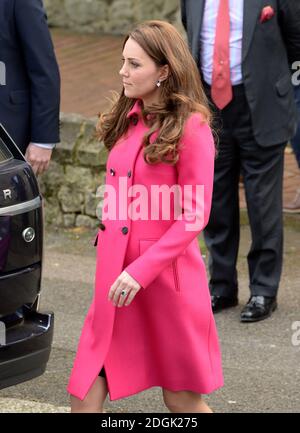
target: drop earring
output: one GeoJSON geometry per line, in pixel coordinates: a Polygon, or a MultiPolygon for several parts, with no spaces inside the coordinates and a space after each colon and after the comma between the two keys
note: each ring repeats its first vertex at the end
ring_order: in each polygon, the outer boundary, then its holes
{"type": "Polygon", "coordinates": [[[160,87],[161,83],[161,82],[159,79],[156,84],[157,87],[160,87]]]}

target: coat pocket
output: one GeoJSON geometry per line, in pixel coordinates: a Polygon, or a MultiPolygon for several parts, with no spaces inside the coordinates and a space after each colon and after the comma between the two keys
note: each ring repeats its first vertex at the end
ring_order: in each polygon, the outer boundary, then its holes
{"type": "Polygon", "coordinates": [[[291,77],[289,73],[278,80],[275,85],[277,93],[279,96],[283,96],[289,92],[292,88],[291,77]]]}
{"type": "Polygon", "coordinates": [[[10,92],[10,102],[16,105],[18,105],[28,103],[30,102],[30,95],[28,90],[16,90],[10,92]]]}
{"type": "MultiPolygon", "coordinates": [[[[175,288],[175,292],[180,292],[180,287],[178,267],[178,262],[177,258],[175,258],[170,265],[167,266],[158,277],[159,281],[163,284],[171,284],[173,288],[175,288]]],[[[160,239],[140,239],[139,244],[139,252],[141,256],[151,245],[152,245],[160,239]]],[[[187,250],[184,250],[180,255],[180,256],[185,254],[187,250]]]]}

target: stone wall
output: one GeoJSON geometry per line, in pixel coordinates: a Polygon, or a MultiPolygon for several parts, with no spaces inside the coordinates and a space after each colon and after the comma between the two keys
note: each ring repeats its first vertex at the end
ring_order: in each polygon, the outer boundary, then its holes
{"type": "Polygon", "coordinates": [[[166,20],[180,28],[180,21],[179,0],[44,0],[44,4],[46,8],[48,17],[48,22],[52,26],[67,28],[83,32],[96,32],[116,34],[126,34],[132,27],[135,23],[150,19],[159,19],[166,20]]]}
{"type": "Polygon", "coordinates": [[[94,136],[96,119],[88,119],[76,114],[61,114],[61,141],[53,152],[52,159],[48,171],[40,177],[39,182],[45,205],[45,219],[46,223],[64,227],[83,226],[91,228],[97,227],[101,218],[101,197],[97,193],[99,186],[104,184],[104,179],[108,152],[102,143],[98,142],[94,136]]]}

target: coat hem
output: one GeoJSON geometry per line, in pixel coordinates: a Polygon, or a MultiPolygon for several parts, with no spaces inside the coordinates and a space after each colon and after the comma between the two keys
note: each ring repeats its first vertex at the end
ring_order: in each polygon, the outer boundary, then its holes
{"type": "Polygon", "coordinates": [[[220,388],[224,386],[224,382],[223,381],[210,387],[198,387],[200,388],[188,386],[185,387],[181,385],[180,386],[164,384],[152,384],[127,393],[119,394],[115,393],[115,394],[109,392],[109,395],[110,401],[113,401],[121,399],[132,396],[136,394],[147,390],[154,387],[158,387],[166,389],[174,392],[183,391],[190,391],[201,394],[210,394],[220,388]]]}

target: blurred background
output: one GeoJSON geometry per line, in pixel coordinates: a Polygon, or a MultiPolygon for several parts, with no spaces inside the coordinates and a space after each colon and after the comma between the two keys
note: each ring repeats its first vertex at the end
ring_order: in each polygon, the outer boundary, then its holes
{"type": "MultiPolygon", "coordinates": [[[[94,227],[98,224],[95,218],[96,198],[96,187],[101,182],[105,172],[106,153],[102,145],[95,142],[92,136],[98,113],[108,109],[112,90],[120,92],[121,88],[119,73],[124,35],[138,22],[149,19],[164,19],[175,25],[181,33],[186,36],[181,23],[179,0],[154,0],[150,2],[143,0],[44,0],[46,11],[61,75],[61,135],[62,141],[55,151],[49,172],[44,175],[41,180],[42,189],[46,200],[46,216],[47,222],[67,227],[78,226],[94,227]],[[87,181],[82,185],[83,176],[87,181]],[[74,191],[80,192],[75,197],[74,191]]],[[[284,203],[290,203],[300,183],[300,174],[290,145],[288,145],[285,154],[284,189],[284,203]]],[[[242,209],[246,208],[242,177],[240,183],[240,200],[242,209]]],[[[299,220],[298,215],[284,215],[286,219],[297,225],[299,220]]],[[[241,217],[247,221],[246,211],[241,217]]]]}

